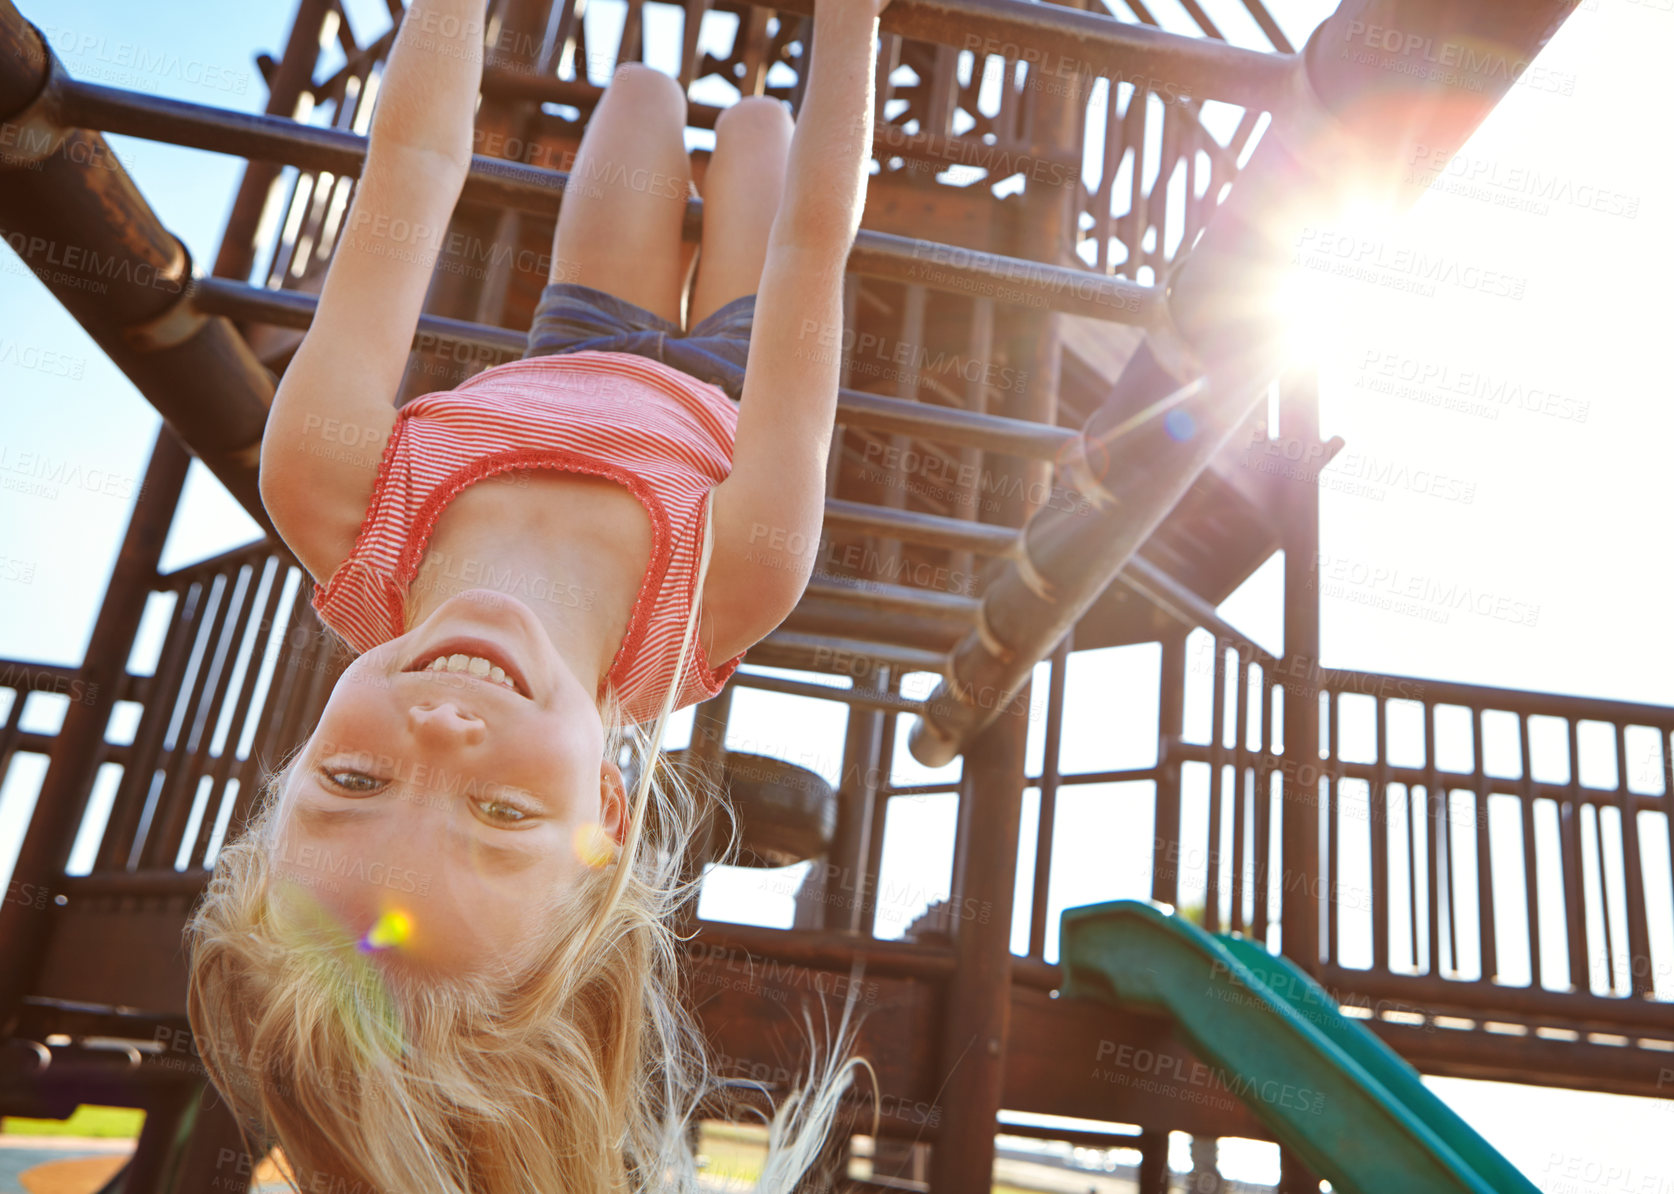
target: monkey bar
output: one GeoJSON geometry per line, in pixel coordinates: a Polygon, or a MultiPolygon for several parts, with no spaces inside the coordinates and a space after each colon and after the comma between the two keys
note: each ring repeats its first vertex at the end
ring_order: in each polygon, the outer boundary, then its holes
{"type": "MultiPolygon", "coordinates": [[[[358,176],[366,151],[367,139],[349,132],[312,126],[273,116],[242,113],[72,80],[59,69],[47,90],[62,128],[86,128],[340,175],[358,176]]],[[[856,236],[848,264],[848,272],[886,279],[913,278],[932,288],[960,291],[982,282],[1002,284],[1052,310],[1144,326],[1160,317],[1160,295],[1150,288],[1120,278],[862,229],[856,236]]],[[[550,215],[560,206],[568,173],[476,154],[461,198],[517,210],[550,215]]],[[[683,235],[692,242],[701,238],[702,200],[693,197],[687,204],[683,235]]]]}
{"type": "MultiPolygon", "coordinates": [[[[974,7],[903,0],[886,13],[885,30],[980,50],[1005,37],[1073,66],[1072,75],[1120,80],[1144,66],[1139,82],[1274,106],[1276,135],[1266,137],[1202,240],[1157,288],[1065,267],[862,230],[848,262],[851,272],[957,292],[1000,284],[1055,311],[1135,324],[1152,334],[1069,455],[1070,476],[1094,501],[1096,515],[1042,510],[1016,541],[993,545],[1014,562],[991,570],[974,627],[955,648],[910,745],[920,762],[945,765],[1006,704],[1033,667],[1098,597],[1245,418],[1280,363],[1269,300],[1308,222],[1327,216],[1347,176],[1392,199],[1410,199],[1417,192],[1395,172],[1416,144],[1462,144],[1572,7],[1566,0],[1535,0],[1467,18],[1428,0],[1349,0],[1316,29],[1303,55],[1262,54],[1203,39],[1180,37],[1050,5],[988,0],[974,7]],[[1422,73],[1355,71],[1330,51],[1370,28],[1399,31],[1407,55],[1456,36],[1493,46],[1479,65],[1434,84],[1422,73]]],[[[211,330],[195,351],[221,353],[244,383],[210,403],[187,388],[151,383],[172,422],[257,517],[253,477],[260,411],[272,392],[266,376],[214,314],[305,327],[309,299],[207,278],[182,299],[190,268],[117,166],[100,181],[62,150],[66,137],[85,139],[88,157],[111,157],[92,128],[341,175],[356,175],[364,158],[365,138],[273,116],[237,113],[75,81],[64,72],[8,3],[0,13],[13,54],[13,95],[34,94],[16,121],[33,132],[45,171],[0,207],[10,223],[28,228],[25,259],[34,259],[92,221],[86,203],[59,203],[105,181],[116,187],[118,219],[106,223],[109,257],[121,252],[113,224],[141,232],[141,258],[171,297],[141,309],[154,323],[169,311],[172,332],[160,339],[134,311],[76,301],[71,279],[50,285],[79,314],[122,330],[125,343],[174,347],[201,324],[211,330]]],[[[1071,434],[1063,429],[844,390],[838,416],[841,423],[1036,459],[1062,454],[1071,434]]],[[[480,155],[473,162],[465,199],[547,213],[560,203],[566,174],[480,155]]],[[[515,331],[428,317],[418,334],[516,356],[522,339],[515,331]]],[[[916,541],[975,552],[970,528],[941,528],[921,517],[888,527],[871,513],[847,520],[857,531],[896,531],[916,541]]],[[[516,85],[502,68],[493,86],[520,99],[575,101],[578,84],[537,76],[516,85]]],[[[688,203],[685,236],[701,235],[701,200],[688,203]]],[[[897,607],[926,613],[927,600],[902,598],[897,607]]],[[[933,612],[970,616],[938,601],[933,612]]]]}

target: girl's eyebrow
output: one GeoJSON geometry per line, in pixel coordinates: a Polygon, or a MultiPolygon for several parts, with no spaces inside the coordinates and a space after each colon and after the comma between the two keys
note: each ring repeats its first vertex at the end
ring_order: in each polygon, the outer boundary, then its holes
{"type": "Polygon", "coordinates": [[[297,806],[297,821],[307,828],[330,830],[343,824],[358,820],[363,820],[376,815],[376,810],[370,807],[360,806],[336,808],[322,808],[300,802],[297,806]]]}

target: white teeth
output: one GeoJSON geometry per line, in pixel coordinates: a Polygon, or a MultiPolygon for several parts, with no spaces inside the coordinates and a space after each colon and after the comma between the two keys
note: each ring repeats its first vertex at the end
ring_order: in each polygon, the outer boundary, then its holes
{"type": "Polygon", "coordinates": [[[516,685],[501,667],[484,658],[457,653],[449,656],[438,656],[422,670],[435,672],[464,673],[474,677],[488,679],[516,692],[516,685]]]}

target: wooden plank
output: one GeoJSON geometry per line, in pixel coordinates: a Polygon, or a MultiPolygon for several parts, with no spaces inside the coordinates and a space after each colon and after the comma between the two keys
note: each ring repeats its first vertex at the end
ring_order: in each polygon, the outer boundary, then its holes
{"type": "Polygon", "coordinates": [[[1103,382],[1113,385],[1145,337],[1143,330],[1132,326],[1083,316],[1059,314],[1060,334],[1065,351],[1074,353],[1103,382]]]}
{"type": "Polygon", "coordinates": [[[1268,1131],[1227,1089],[1222,1077],[1203,1065],[1174,1037],[1168,1020],[1127,1013],[1088,1001],[1055,999],[1043,991],[1014,989],[1011,1004],[1011,1047],[1006,1064],[1004,1104],[1008,1109],[1212,1135],[1236,1135],[1265,1140],[1268,1131]]]}

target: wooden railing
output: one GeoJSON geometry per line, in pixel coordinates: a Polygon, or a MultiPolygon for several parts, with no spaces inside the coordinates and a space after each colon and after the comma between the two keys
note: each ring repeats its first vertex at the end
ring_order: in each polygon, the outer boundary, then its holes
{"type": "MultiPolygon", "coordinates": [[[[334,682],[341,650],[324,632],[307,604],[307,581],[298,568],[261,541],[158,578],[104,738],[94,768],[112,764],[121,774],[108,801],[94,795],[78,837],[76,858],[92,860],[85,871],[72,860],[72,870],[104,879],[208,867],[220,844],[248,812],[265,776],[303,738],[334,682]]],[[[56,693],[70,700],[91,699],[75,669],[17,661],[0,661],[0,687],[12,695],[0,729],[0,777],[21,752],[50,754],[55,735],[23,728],[25,701],[56,693]]]]}
{"type": "Polygon", "coordinates": [[[1668,877],[1674,868],[1674,784],[1669,783],[1674,708],[1316,667],[1299,669],[1245,641],[1204,635],[1208,651],[1165,650],[1161,744],[1157,768],[1124,776],[1159,783],[1159,807],[1208,794],[1204,834],[1183,842],[1159,812],[1155,896],[1191,906],[1202,900],[1204,923],[1213,930],[1242,932],[1281,947],[1336,989],[1400,998],[1415,1006],[1582,1023],[1627,1034],[1674,1038],[1674,907],[1668,877]],[[1322,825],[1317,865],[1276,858],[1272,848],[1286,776],[1311,799],[1322,825]],[[1288,756],[1279,737],[1285,699],[1319,701],[1321,750],[1315,761],[1288,756]],[[1278,940],[1279,906],[1286,899],[1316,900],[1322,932],[1316,947],[1278,940]],[[1182,694],[1190,678],[1207,682],[1209,733],[1180,734],[1182,694]]]}

